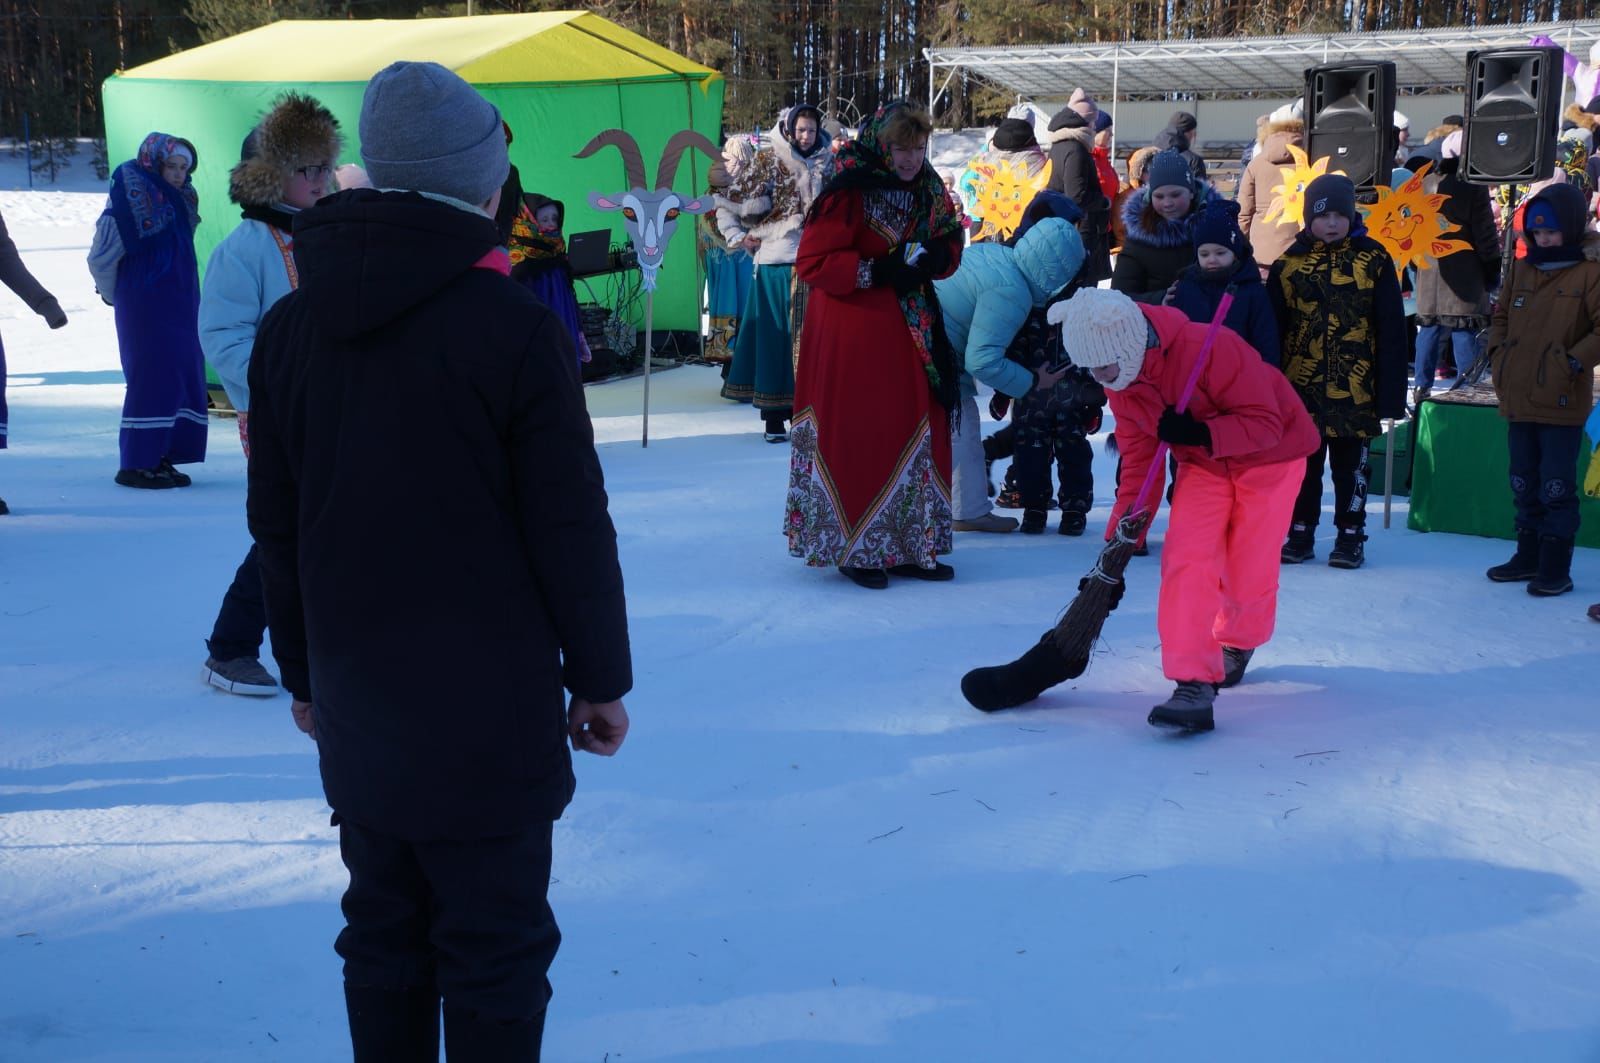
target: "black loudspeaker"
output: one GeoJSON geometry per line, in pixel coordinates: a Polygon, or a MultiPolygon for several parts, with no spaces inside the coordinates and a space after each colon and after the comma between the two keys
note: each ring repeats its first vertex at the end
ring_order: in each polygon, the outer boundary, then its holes
{"type": "Polygon", "coordinates": [[[1549,177],[1553,169],[1564,77],[1562,48],[1514,47],[1473,52],[1468,55],[1464,114],[1466,121],[1461,162],[1462,174],[1467,181],[1479,184],[1530,183],[1549,177]]]}
{"type": "Polygon", "coordinates": [[[1329,157],[1328,171],[1343,171],[1362,193],[1371,191],[1376,184],[1390,185],[1397,145],[1393,123],[1396,95],[1396,68],[1393,62],[1347,62],[1313,67],[1306,70],[1305,105],[1307,149],[1310,159],[1329,157]]]}

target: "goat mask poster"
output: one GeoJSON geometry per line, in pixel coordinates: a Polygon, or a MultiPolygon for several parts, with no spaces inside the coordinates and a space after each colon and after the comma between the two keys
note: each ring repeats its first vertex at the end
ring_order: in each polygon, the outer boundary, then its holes
{"type": "Polygon", "coordinates": [[[672,134],[659,160],[653,189],[647,185],[643,156],[634,137],[622,129],[608,129],[596,134],[574,158],[585,159],[608,146],[617,148],[623,159],[628,187],[620,192],[590,192],[589,203],[596,211],[620,212],[637,255],[643,290],[653,293],[667,245],[676,228],[676,219],[682,214],[700,215],[714,209],[714,196],[702,193],[687,199],[671,189],[683,153],[692,147],[715,161],[720,159],[720,151],[702,133],[687,129],[672,134]]]}

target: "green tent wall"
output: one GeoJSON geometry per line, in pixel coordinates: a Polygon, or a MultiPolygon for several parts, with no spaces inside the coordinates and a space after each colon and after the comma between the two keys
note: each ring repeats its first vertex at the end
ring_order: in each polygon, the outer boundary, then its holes
{"type": "MultiPolygon", "coordinates": [[[[458,72],[499,108],[515,135],[509,152],[526,191],[543,193],[566,202],[566,233],[609,228],[618,244],[626,238],[619,214],[595,212],[588,204],[589,191],[618,192],[626,188],[622,160],[613,148],[582,161],[572,158],[597,131],[615,127],[632,133],[640,144],[649,180],[669,136],[690,127],[716,142],[720,132],[724,86],[721,76],[584,11],[446,19],[281,22],[115,75],[103,84],[108,158],[115,164],[132,157],[145,135],[156,129],[195,143],[201,217],[195,245],[203,269],[212,248],[239,222],[239,209],[227,199],[227,174],[238,160],[243,140],[276,97],[289,89],[316,97],[339,118],[347,145],[340,162],[359,162],[358,117],[367,78],[397,59],[437,61],[458,72]]],[[[700,331],[701,290],[693,219],[685,215],[669,248],[655,300],[655,328],[700,331]]],[[[638,284],[635,272],[592,278],[578,293],[610,306],[638,284]]],[[[711,160],[694,151],[684,153],[673,185],[688,195],[704,190],[711,160]]],[[[627,308],[632,321],[643,328],[643,294],[627,308]]]]}

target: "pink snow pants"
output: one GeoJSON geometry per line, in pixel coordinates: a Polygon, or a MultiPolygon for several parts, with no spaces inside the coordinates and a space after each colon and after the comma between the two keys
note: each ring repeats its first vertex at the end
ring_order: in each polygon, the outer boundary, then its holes
{"type": "Polygon", "coordinates": [[[1304,472],[1305,460],[1298,460],[1238,469],[1223,475],[1191,462],[1180,465],[1165,542],[1162,546],[1158,620],[1164,674],[1168,679],[1220,682],[1223,677],[1222,645],[1253,649],[1268,641],[1274,629],[1281,563],[1279,557],[1304,472]]]}

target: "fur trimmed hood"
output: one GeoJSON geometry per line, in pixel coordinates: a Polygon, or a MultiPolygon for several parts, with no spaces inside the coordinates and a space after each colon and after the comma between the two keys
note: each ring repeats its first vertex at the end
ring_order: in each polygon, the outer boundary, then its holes
{"type": "Polygon", "coordinates": [[[1572,122],[1578,127],[1594,132],[1600,129],[1600,116],[1586,112],[1579,103],[1571,103],[1566,107],[1563,117],[1572,122]]]}
{"type": "Polygon", "coordinates": [[[1177,221],[1159,218],[1153,229],[1146,227],[1142,214],[1149,198],[1149,188],[1143,185],[1127,197],[1122,207],[1122,219],[1127,240],[1163,248],[1186,246],[1192,244],[1192,224],[1215,194],[1210,183],[1201,183],[1196,191],[1191,210],[1177,221]]]}
{"type": "Polygon", "coordinates": [[[1094,141],[1094,134],[1087,124],[1081,124],[1083,120],[1074,114],[1073,118],[1077,118],[1080,124],[1075,126],[1068,125],[1054,128],[1048,131],[1043,146],[1047,148],[1052,145],[1068,141],[1076,141],[1082,144],[1087,149],[1092,149],[1094,141]]]}
{"type": "Polygon", "coordinates": [[[279,97],[244,142],[241,161],[231,170],[229,181],[229,199],[242,206],[269,206],[282,200],[284,182],[300,166],[337,163],[343,144],[339,123],[328,109],[312,97],[291,92],[279,97]]]}

